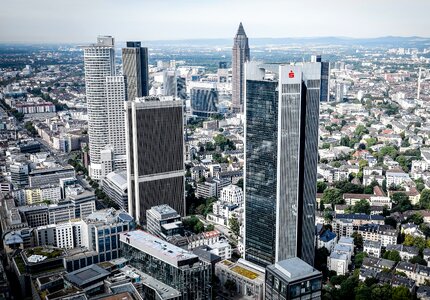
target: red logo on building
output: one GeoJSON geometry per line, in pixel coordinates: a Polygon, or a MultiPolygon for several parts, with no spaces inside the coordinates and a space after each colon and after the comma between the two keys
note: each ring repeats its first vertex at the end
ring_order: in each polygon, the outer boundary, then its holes
{"type": "Polygon", "coordinates": [[[295,76],[294,72],[291,70],[289,73],[289,78],[294,78],[295,76]]]}

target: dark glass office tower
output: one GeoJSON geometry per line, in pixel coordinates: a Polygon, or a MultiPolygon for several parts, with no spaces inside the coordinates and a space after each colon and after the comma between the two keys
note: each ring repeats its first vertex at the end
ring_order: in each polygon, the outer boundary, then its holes
{"type": "Polygon", "coordinates": [[[263,266],[293,257],[299,257],[309,264],[313,265],[314,255],[314,231],[318,144],[318,132],[321,66],[320,62],[295,65],[262,64],[251,62],[246,64],[246,94],[245,113],[246,117],[245,134],[246,138],[245,177],[245,259],[263,266]],[[268,77],[266,71],[270,71],[268,77]]]}
{"type": "Polygon", "coordinates": [[[322,55],[313,55],[311,58],[311,62],[320,62],[321,64],[321,87],[320,96],[321,102],[329,102],[330,100],[329,82],[330,80],[330,62],[323,62],[321,56],[322,55]]]}
{"type": "Polygon", "coordinates": [[[246,140],[245,193],[246,197],[245,222],[245,259],[263,266],[274,263],[275,253],[276,225],[276,189],[277,181],[276,175],[277,153],[277,109],[278,103],[277,82],[261,80],[246,80],[246,102],[245,106],[246,124],[246,140]]]}
{"type": "Polygon", "coordinates": [[[129,212],[138,223],[146,223],[146,210],[158,205],[166,204],[176,210],[179,214],[184,215],[185,209],[184,186],[184,177],[185,173],[184,162],[183,108],[183,100],[175,100],[171,97],[145,97],[125,102],[126,114],[127,166],[128,178],[129,212]]]}
{"type": "Polygon", "coordinates": [[[133,100],[137,97],[149,96],[149,86],[148,63],[148,49],[144,47],[141,47],[141,42],[126,42],[126,48],[122,48],[123,71],[123,75],[125,76],[127,88],[127,100],[133,100]]]}
{"type": "Polygon", "coordinates": [[[218,96],[218,91],[214,88],[192,88],[190,93],[192,114],[198,116],[204,117],[208,117],[213,114],[217,114],[218,96]]]}
{"type": "Polygon", "coordinates": [[[241,22],[238,29],[238,30],[234,39],[233,51],[232,52],[232,106],[234,112],[243,112],[244,94],[244,86],[245,82],[244,75],[244,63],[250,60],[250,52],[248,43],[248,39],[241,22]]]}

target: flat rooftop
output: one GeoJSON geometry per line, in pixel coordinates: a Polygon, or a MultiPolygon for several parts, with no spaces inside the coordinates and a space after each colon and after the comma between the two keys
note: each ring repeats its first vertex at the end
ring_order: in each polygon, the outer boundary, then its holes
{"type": "Polygon", "coordinates": [[[161,205],[156,206],[152,206],[150,210],[154,213],[157,214],[158,218],[163,219],[165,219],[175,217],[180,217],[180,214],[179,216],[178,212],[168,205],[164,204],[161,205]]]}
{"type": "Polygon", "coordinates": [[[198,260],[198,256],[192,253],[167,242],[146,232],[140,230],[136,230],[120,234],[120,241],[148,254],[177,267],[199,261],[198,260]]]}
{"type": "Polygon", "coordinates": [[[317,275],[321,274],[321,273],[305,262],[297,257],[292,258],[277,262],[272,267],[277,270],[283,274],[285,279],[289,281],[293,281],[308,277],[313,275],[317,275]]]}
{"type": "Polygon", "coordinates": [[[135,278],[140,277],[141,283],[147,286],[156,291],[159,296],[163,299],[169,299],[183,296],[182,293],[175,289],[165,284],[153,277],[148,274],[141,271],[131,266],[128,265],[120,269],[121,272],[131,278],[135,278]]]}
{"type": "Polygon", "coordinates": [[[104,269],[97,265],[93,264],[93,265],[88,266],[65,275],[66,279],[72,283],[78,286],[82,286],[88,283],[100,280],[110,275],[110,272],[104,269]]]}

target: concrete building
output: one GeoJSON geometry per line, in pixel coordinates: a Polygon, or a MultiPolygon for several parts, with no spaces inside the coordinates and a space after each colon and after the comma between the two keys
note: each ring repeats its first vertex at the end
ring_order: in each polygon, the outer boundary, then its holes
{"type": "Polygon", "coordinates": [[[220,280],[221,287],[229,280],[235,282],[236,286],[236,295],[239,297],[248,297],[252,299],[260,300],[264,299],[264,277],[265,279],[264,269],[256,265],[242,259],[239,259],[236,263],[229,260],[224,260],[215,264],[215,274],[220,280]]]}
{"type": "Polygon", "coordinates": [[[59,180],[63,178],[68,178],[75,177],[75,171],[73,167],[69,165],[65,166],[59,166],[43,168],[38,169],[34,169],[30,171],[28,176],[29,182],[30,187],[38,187],[46,185],[47,183],[52,184],[59,184],[59,180]]]}
{"type": "Polygon", "coordinates": [[[184,215],[185,209],[184,178],[185,180],[183,121],[183,102],[169,97],[143,97],[125,103],[126,114],[127,148],[128,196],[129,194],[128,210],[138,223],[146,223],[146,211],[155,205],[166,204],[176,210],[179,214],[184,215]]]}
{"type": "Polygon", "coordinates": [[[89,172],[90,177],[96,180],[102,179],[101,168],[101,152],[109,142],[108,106],[107,103],[106,78],[115,75],[115,63],[114,38],[110,36],[101,36],[97,38],[97,43],[84,47],[84,62],[85,76],[86,96],[88,111],[88,124],[89,146],[90,161],[89,172]]]}
{"type": "Polygon", "coordinates": [[[126,171],[115,171],[108,174],[102,181],[102,189],[108,197],[112,200],[122,209],[128,211],[128,206],[127,175],[126,171]]]}
{"type": "Polygon", "coordinates": [[[146,212],[147,227],[147,231],[152,234],[158,237],[165,239],[170,236],[178,235],[183,235],[184,231],[183,226],[180,215],[174,209],[167,205],[160,205],[153,207],[146,212]]]}
{"type": "Polygon", "coordinates": [[[121,257],[120,256],[120,234],[128,231],[134,229],[134,220],[130,215],[123,211],[118,211],[112,208],[108,209],[100,210],[93,213],[84,219],[84,223],[82,235],[82,245],[89,249],[97,252],[99,257],[99,262],[107,261],[121,257]]]}
{"type": "Polygon", "coordinates": [[[241,188],[236,185],[230,185],[228,186],[223,188],[221,191],[220,201],[225,203],[234,204],[239,204],[243,202],[243,193],[241,188]]]}
{"type": "Polygon", "coordinates": [[[32,204],[36,204],[44,201],[48,201],[52,203],[58,203],[61,199],[61,190],[59,186],[58,185],[54,185],[48,184],[49,185],[38,186],[40,187],[26,188],[25,190],[25,194],[26,204],[30,205],[32,204]]]}
{"type": "Polygon", "coordinates": [[[322,273],[300,259],[296,257],[274,263],[276,264],[266,266],[265,281],[265,295],[264,299],[268,300],[283,299],[287,300],[292,299],[321,299],[322,279],[322,273]]]}
{"type": "Polygon", "coordinates": [[[120,233],[120,239],[122,256],[129,261],[129,264],[144,273],[180,292],[183,300],[200,299],[211,299],[211,289],[210,285],[212,276],[210,264],[200,261],[199,257],[192,253],[168,243],[150,234],[143,231],[138,230],[125,233],[120,233]]]}
{"type": "Polygon", "coordinates": [[[367,253],[368,253],[369,256],[380,258],[381,256],[381,243],[380,241],[376,241],[364,240],[363,243],[363,251],[367,253]]]}

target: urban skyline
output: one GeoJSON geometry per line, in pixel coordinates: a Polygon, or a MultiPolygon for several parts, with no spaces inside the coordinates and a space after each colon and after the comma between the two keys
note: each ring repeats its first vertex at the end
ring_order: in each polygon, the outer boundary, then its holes
{"type": "Polygon", "coordinates": [[[385,0],[353,2],[304,0],[291,3],[279,0],[197,1],[103,1],[54,3],[50,0],[33,3],[17,0],[0,10],[0,25],[11,29],[0,33],[0,257],[0,299],[155,299],[159,300],[186,299],[216,300],[375,299],[393,300],[430,299],[430,50],[430,40],[414,37],[402,38],[390,36],[379,39],[353,39],[332,37],[345,32],[353,36],[400,33],[422,34],[428,32],[426,13],[430,5],[421,0],[389,3],[385,0]],[[26,35],[41,43],[55,37],[56,44],[4,44],[1,39],[9,36],[25,40],[26,35]],[[328,35],[322,38],[255,38],[259,36],[280,36],[298,34],[328,35]],[[97,43],[74,44],[92,33],[97,43]],[[229,35],[228,41],[215,37],[229,35]],[[162,40],[173,36],[176,41],[162,40]]]}

